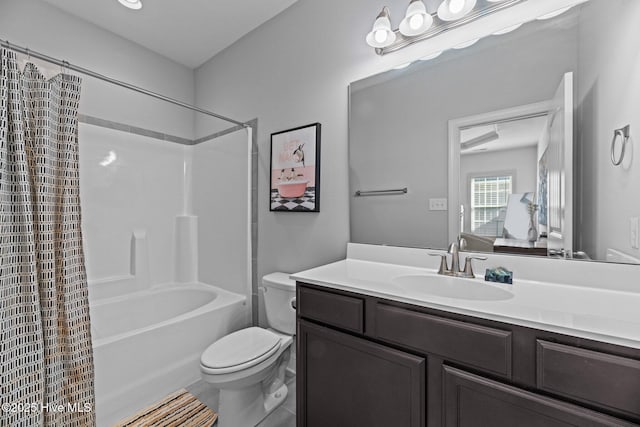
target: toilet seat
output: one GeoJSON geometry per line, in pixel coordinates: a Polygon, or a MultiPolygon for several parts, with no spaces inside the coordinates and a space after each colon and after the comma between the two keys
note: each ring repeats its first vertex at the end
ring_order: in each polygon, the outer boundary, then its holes
{"type": "Polygon", "coordinates": [[[259,364],[273,355],[280,349],[282,338],[269,330],[257,327],[251,327],[234,332],[224,337],[210,345],[204,352],[201,357],[201,367],[203,372],[209,374],[224,374],[236,372],[244,370],[259,364]]]}

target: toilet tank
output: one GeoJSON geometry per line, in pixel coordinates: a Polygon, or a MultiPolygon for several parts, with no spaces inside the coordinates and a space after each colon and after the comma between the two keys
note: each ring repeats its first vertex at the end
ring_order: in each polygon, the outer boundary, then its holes
{"type": "Polygon", "coordinates": [[[272,328],[280,332],[290,335],[295,335],[296,325],[296,312],[293,306],[295,303],[295,292],[296,290],[295,281],[291,280],[288,273],[275,272],[264,276],[262,280],[262,284],[264,288],[264,297],[265,309],[268,325],[272,328]]]}

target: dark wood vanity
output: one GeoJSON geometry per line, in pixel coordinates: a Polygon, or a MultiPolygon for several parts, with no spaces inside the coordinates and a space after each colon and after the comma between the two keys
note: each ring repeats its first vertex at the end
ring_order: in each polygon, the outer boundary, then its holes
{"type": "Polygon", "coordinates": [[[297,282],[297,427],[356,427],[485,426],[489,427],[606,426],[640,426],[640,350],[402,303],[361,294],[297,282]]]}

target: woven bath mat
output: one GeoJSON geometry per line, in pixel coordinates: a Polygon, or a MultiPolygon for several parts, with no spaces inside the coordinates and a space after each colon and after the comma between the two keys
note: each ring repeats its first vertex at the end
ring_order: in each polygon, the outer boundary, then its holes
{"type": "Polygon", "coordinates": [[[183,389],[169,395],[162,400],[153,404],[134,415],[114,425],[113,427],[208,427],[213,425],[218,416],[215,412],[201,402],[194,396],[185,390],[183,389]]]}

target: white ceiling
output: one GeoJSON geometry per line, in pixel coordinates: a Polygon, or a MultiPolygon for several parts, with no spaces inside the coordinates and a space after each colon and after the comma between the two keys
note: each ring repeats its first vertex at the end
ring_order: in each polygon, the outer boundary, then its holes
{"type": "Polygon", "coordinates": [[[191,68],[196,68],[243,36],[283,11],[298,0],[143,0],[143,9],[136,11],[130,10],[120,5],[117,0],[43,0],[69,13],[92,23],[191,68]]]}
{"type": "Polygon", "coordinates": [[[499,138],[495,140],[479,145],[464,151],[464,154],[471,154],[479,152],[504,150],[522,148],[532,146],[536,146],[546,125],[546,116],[538,117],[497,124],[479,126],[467,129],[461,131],[461,143],[462,143],[497,130],[499,138]]]}

